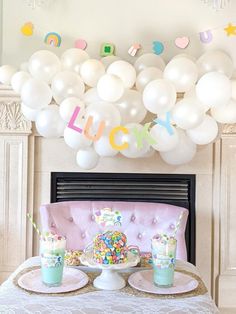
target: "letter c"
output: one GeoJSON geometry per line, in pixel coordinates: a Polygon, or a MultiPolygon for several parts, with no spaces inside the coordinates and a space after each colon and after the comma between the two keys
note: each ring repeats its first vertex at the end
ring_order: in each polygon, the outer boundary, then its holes
{"type": "Polygon", "coordinates": [[[128,129],[122,126],[116,126],[118,127],[114,127],[111,131],[109,136],[109,140],[111,145],[113,149],[119,150],[123,150],[128,148],[128,146],[129,146],[127,142],[126,142],[121,145],[117,145],[115,142],[115,136],[117,132],[121,131],[125,134],[128,134],[129,133],[128,129]]]}

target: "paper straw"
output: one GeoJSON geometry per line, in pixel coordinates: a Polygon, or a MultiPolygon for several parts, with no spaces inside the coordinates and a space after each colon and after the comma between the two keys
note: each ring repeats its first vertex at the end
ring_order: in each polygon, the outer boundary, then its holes
{"type": "Polygon", "coordinates": [[[40,237],[41,235],[41,233],[35,222],[34,222],[32,217],[29,212],[28,214],[27,212],[27,216],[30,221],[32,224],[35,230],[38,234],[40,237]]]}
{"type": "Polygon", "coordinates": [[[183,216],[183,210],[180,214],[180,215],[176,223],[173,235],[175,239],[178,230],[180,226],[181,221],[183,216]]]}

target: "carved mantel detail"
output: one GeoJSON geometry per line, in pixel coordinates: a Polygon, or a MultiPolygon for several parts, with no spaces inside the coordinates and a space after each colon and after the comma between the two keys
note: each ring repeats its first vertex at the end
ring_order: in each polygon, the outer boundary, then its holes
{"type": "Polygon", "coordinates": [[[236,134],[236,124],[226,124],[223,126],[222,133],[225,134],[236,134]]]}

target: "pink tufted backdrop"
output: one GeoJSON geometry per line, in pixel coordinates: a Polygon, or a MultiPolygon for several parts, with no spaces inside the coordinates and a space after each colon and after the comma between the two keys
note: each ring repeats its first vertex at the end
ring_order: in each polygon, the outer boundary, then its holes
{"type": "Polygon", "coordinates": [[[177,259],[187,260],[185,237],[185,230],[188,214],[188,210],[184,208],[166,204],[156,203],[128,202],[102,201],[71,201],[67,202],[52,203],[47,205],[42,205],[40,208],[42,227],[43,231],[54,231],[67,237],[67,249],[80,250],[84,249],[92,240],[96,233],[103,231],[103,228],[95,222],[94,212],[100,209],[107,207],[121,211],[123,218],[121,227],[115,228],[122,231],[127,235],[128,245],[137,245],[141,251],[146,252],[150,251],[150,240],[156,233],[161,232],[169,234],[173,233],[176,221],[183,210],[183,218],[177,236],[178,243],[177,250],[177,259]]]}

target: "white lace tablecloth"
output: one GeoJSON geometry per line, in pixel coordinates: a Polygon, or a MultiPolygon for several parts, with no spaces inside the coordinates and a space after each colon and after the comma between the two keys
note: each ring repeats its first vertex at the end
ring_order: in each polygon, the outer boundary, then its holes
{"type": "MultiPolygon", "coordinates": [[[[214,303],[208,294],[193,297],[178,299],[156,299],[126,295],[118,291],[98,291],[74,296],[58,297],[53,296],[31,295],[16,287],[13,283],[12,279],[21,271],[25,268],[39,265],[39,257],[33,257],[24,262],[0,287],[0,314],[14,314],[32,313],[37,314],[54,314],[58,313],[63,314],[117,314],[121,313],[132,314],[152,314],[156,313],[161,314],[184,314],[197,313],[195,314],[219,313],[214,303]]],[[[188,263],[178,261],[177,267],[193,272],[197,274],[196,268],[192,265],[188,263]]]]}

